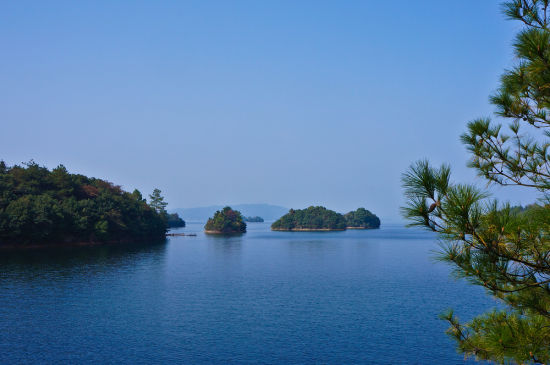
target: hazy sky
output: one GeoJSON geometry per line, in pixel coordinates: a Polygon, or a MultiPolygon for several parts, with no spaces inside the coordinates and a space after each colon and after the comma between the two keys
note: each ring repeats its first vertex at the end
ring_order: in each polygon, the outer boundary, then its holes
{"type": "MultiPolygon", "coordinates": [[[[363,205],[382,217],[399,218],[398,207],[403,201],[399,177],[412,161],[426,157],[437,163],[452,162],[456,180],[485,183],[465,167],[468,155],[458,139],[467,121],[493,113],[487,97],[495,89],[501,72],[513,63],[511,44],[519,25],[503,18],[498,1],[200,1],[5,1],[0,3],[0,157],[10,164],[33,160],[50,168],[62,163],[72,172],[104,178],[131,190],[137,188],[148,194],[155,186],[161,189],[172,208],[208,205],[264,202],[297,208],[320,204],[343,212],[363,205]]],[[[496,193],[514,202],[531,202],[534,194],[506,188],[496,193]]]]}

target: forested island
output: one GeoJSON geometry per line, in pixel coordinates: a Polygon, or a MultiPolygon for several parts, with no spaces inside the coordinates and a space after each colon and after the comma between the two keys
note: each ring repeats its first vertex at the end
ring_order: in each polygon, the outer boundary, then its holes
{"type": "Polygon", "coordinates": [[[375,229],[380,227],[380,219],[374,214],[364,208],[358,208],[357,210],[345,214],[344,217],[346,221],[346,228],[351,229],[375,229]]]}
{"type": "Polygon", "coordinates": [[[345,215],[333,211],[321,206],[311,206],[306,209],[299,210],[290,209],[289,213],[283,216],[272,224],[271,229],[275,231],[342,231],[348,228],[361,229],[366,229],[379,228],[380,222],[377,216],[364,208],[360,208],[354,212],[350,212],[345,215]]]}
{"type": "Polygon", "coordinates": [[[157,188],[151,197],[151,203],[147,203],[138,190],[129,193],[111,182],[78,174],[70,174],[62,164],[51,171],[32,161],[22,165],[7,166],[4,161],[0,161],[0,247],[31,247],[49,245],[73,245],[124,242],[164,239],[168,224],[164,201],[157,188]]]}
{"type": "Polygon", "coordinates": [[[178,213],[170,213],[172,214],[167,214],[167,226],[170,228],[176,228],[185,227],[186,225],[185,221],[181,218],[179,217],[178,213]]]}
{"type": "Polygon", "coordinates": [[[253,217],[249,216],[250,217],[245,217],[244,220],[246,222],[250,222],[259,223],[264,222],[264,219],[262,217],[256,216],[253,217]]]}
{"type": "Polygon", "coordinates": [[[206,234],[237,234],[246,232],[246,224],[240,212],[236,210],[231,209],[231,207],[227,206],[220,211],[216,211],[213,217],[208,220],[204,228],[206,234]]]}
{"type": "Polygon", "coordinates": [[[311,206],[306,209],[290,209],[290,211],[272,224],[270,229],[277,231],[301,231],[346,230],[346,221],[342,214],[333,211],[321,206],[311,206]]]}

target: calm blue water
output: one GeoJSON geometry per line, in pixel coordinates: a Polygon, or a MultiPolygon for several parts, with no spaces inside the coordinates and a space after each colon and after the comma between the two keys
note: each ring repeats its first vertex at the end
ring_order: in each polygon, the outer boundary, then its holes
{"type": "Polygon", "coordinates": [[[223,238],[202,235],[202,224],[191,224],[180,232],[198,232],[198,237],[174,237],[159,245],[50,250],[21,253],[0,253],[0,363],[125,363],[130,364],[175,363],[271,364],[292,363],[463,364],[463,357],[455,353],[454,344],[445,335],[446,324],[436,317],[447,308],[453,307],[461,318],[467,319],[497,305],[482,289],[451,278],[447,265],[433,262],[431,250],[437,249],[435,237],[429,233],[385,225],[381,230],[320,233],[269,232],[269,224],[249,223],[249,232],[240,237],[223,238]]]}

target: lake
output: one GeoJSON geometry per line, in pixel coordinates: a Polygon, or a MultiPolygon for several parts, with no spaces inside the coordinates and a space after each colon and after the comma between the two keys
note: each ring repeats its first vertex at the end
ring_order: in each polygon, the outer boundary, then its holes
{"type": "Polygon", "coordinates": [[[388,225],[378,230],[351,230],[340,232],[270,232],[268,223],[248,223],[248,233],[237,237],[206,236],[202,232],[202,224],[189,222],[188,227],[173,232],[197,233],[198,237],[170,237],[165,244],[112,246],[20,252],[0,252],[0,363],[104,363],[151,364],[155,363],[262,364],[355,364],[464,364],[463,356],[456,353],[454,343],[444,334],[447,324],[437,318],[439,314],[451,306],[461,319],[468,319],[498,305],[482,289],[451,278],[449,266],[433,261],[433,251],[438,248],[435,236],[429,232],[388,225]]]}

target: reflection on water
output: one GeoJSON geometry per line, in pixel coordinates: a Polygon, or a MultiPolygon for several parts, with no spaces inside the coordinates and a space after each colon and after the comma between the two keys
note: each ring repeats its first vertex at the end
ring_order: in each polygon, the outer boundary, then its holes
{"type": "Polygon", "coordinates": [[[206,235],[206,240],[213,251],[216,255],[221,254],[222,257],[238,257],[240,254],[242,249],[242,245],[245,234],[240,234],[236,235],[206,235]]]}
{"type": "Polygon", "coordinates": [[[92,268],[94,272],[100,272],[104,270],[116,270],[122,267],[129,267],[137,264],[144,265],[162,265],[166,251],[166,241],[158,241],[156,242],[143,242],[76,247],[51,247],[38,249],[12,250],[6,250],[0,251],[0,278],[17,273],[29,275],[46,271],[69,272],[73,271],[81,273],[92,268]]]}
{"type": "Polygon", "coordinates": [[[431,261],[431,251],[438,246],[430,233],[387,227],[373,231],[270,233],[268,223],[250,224],[247,234],[236,236],[203,235],[202,224],[191,224],[181,231],[199,234],[195,237],[172,237],[162,244],[140,244],[11,252],[0,251],[0,363],[126,363],[130,364],[177,363],[239,364],[244,363],[463,363],[462,357],[455,352],[454,345],[444,334],[446,324],[437,319],[438,314],[452,306],[465,321],[495,305],[480,289],[449,278],[449,267],[431,261]]]}

